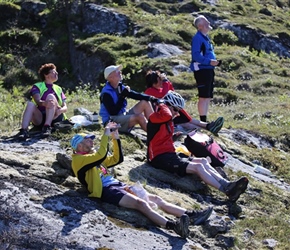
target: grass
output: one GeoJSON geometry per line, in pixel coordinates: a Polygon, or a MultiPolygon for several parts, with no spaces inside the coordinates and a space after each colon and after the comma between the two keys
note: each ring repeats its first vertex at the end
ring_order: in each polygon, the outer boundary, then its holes
{"type": "MultiPolygon", "coordinates": [[[[136,27],[136,36],[118,36],[101,34],[90,36],[77,32],[73,33],[75,47],[88,55],[100,55],[107,64],[123,64],[124,82],[134,89],[140,91],[145,89],[145,72],[149,69],[158,69],[166,73],[176,89],[186,100],[186,110],[197,119],[197,91],[192,73],[186,71],[174,75],[173,66],[181,64],[189,66],[191,36],[196,32],[192,24],[194,14],[179,12],[180,8],[188,3],[206,15],[234,23],[247,25],[253,29],[277,36],[284,32],[284,37],[289,37],[290,21],[286,18],[289,14],[289,0],[247,1],[229,1],[221,0],[214,6],[203,4],[198,1],[172,1],[172,3],[165,3],[158,1],[143,1],[159,12],[153,14],[144,11],[133,1],[122,1],[128,3],[120,6],[115,2],[107,1],[106,6],[117,10],[129,17],[136,27]],[[146,45],[151,42],[162,42],[171,43],[183,49],[183,54],[174,58],[148,59],[146,45]],[[266,10],[271,12],[272,16],[266,15],[266,10]]],[[[290,183],[290,158],[289,154],[290,120],[289,116],[290,104],[290,84],[289,75],[290,59],[280,57],[276,54],[253,50],[246,46],[241,46],[233,32],[221,29],[214,29],[210,34],[215,46],[215,54],[224,62],[216,71],[216,81],[215,96],[209,111],[209,119],[214,121],[219,115],[225,118],[224,127],[251,131],[273,142],[277,148],[256,148],[251,145],[241,145],[235,149],[230,141],[225,141],[226,147],[231,150],[235,156],[248,163],[258,160],[280,178],[290,183]]],[[[99,112],[99,89],[95,89],[90,85],[75,83],[72,66],[69,60],[68,41],[64,12],[60,15],[52,9],[45,9],[51,20],[45,29],[38,27],[17,27],[17,21],[5,20],[17,15],[20,9],[17,1],[1,1],[0,6],[5,15],[1,16],[5,25],[0,34],[1,43],[0,64],[0,135],[10,135],[20,128],[21,116],[25,106],[24,86],[32,85],[37,77],[30,71],[38,69],[40,61],[49,60],[57,64],[60,74],[59,83],[66,91],[68,110],[68,117],[74,116],[74,108],[83,107],[91,111],[99,112]],[[24,46],[12,42],[14,35],[21,40],[24,46]],[[67,74],[61,79],[62,71],[67,74]],[[24,43],[30,43],[29,47],[24,43]]],[[[239,249],[265,249],[262,240],[266,238],[273,238],[279,242],[277,249],[286,249],[289,244],[289,194],[275,187],[251,179],[251,184],[258,196],[249,196],[245,201],[245,219],[237,221],[231,232],[237,236],[236,245],[239,249]],[[246,232],[248,228],[253,234],[246,232]]],[[[138,150],[145,150],[143,145],[122,134],[121,138],[125,154],[131,154],[138,150]]],[[[64,138],[62,146],[67,148],[73,132],[66,134],[55,134],[56,138],[64,138]]],[[[84,129],[101,135],[102,130],[101,125],[84,129]]],[[[129,107],[136,103],[130,100],[129,107]]]]}

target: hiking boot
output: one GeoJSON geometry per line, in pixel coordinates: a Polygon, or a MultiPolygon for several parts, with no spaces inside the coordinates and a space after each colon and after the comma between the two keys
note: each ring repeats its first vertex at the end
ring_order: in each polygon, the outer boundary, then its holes
{"type": "Polygon", "coordinates": [[[207,130],[211,132],[212,134],[217,135],[219,131],[220,131],[222,127],[224,122],[224,118],[222,117],[218,117],[215,121],[211,122],[207,125],[207,130]]]}
{"type": "Polygon", "coordinates": [[[42,135],[43,137],[47,137],[51,135],[52,129],[49,125],[44,125],[42,129],[42,135]]]}
{"type": "Polygon", "coordinates": [[[189,224],[190,220],[188,216],[189,215],[183,214],[176,223],[173,230],[174,230],[176,234],[180,235],[182,238],[186,238],[188,236],[189,232],[189,224]]]}
{"type": "Polygon", "coordinates": [[[241,177],[240,179],[236,181],[231,183],[227,188],[226,192],[225,192],[228,197],[230,201],[234,202],[238,200],[241,194],[244,193],[247,188],[248,183],[248,179],[245,177],[241,177]]]}
{"type": "Polygon", "coordinates": [[[19,133],[18,136],[19,139],[24,141],[30,137],[28,130],[29,129],[25,129],[21,128],[19,133]]]}
{"type": "Polygon", "coordinates": [[[209,208],[202,210],[198,211],[194,211],[192,215],[191,217],[190,215],[190,218],[191,224],[196,225],[200,225],[204,223],[210,216],[212,214],[213,208],[214,207],[209,207],[209,208]]]}

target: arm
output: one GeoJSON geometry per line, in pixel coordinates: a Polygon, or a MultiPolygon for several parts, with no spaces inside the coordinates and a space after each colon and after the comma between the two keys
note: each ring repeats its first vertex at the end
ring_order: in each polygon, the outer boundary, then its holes
{"type": "Polygon", "coordinates": [[[144,100],[148,101],[150,100],[150,96],[145,94],[140,93],[133,90],[130,90],[130,92],[128,92],[127,96],[132,99],[137,100],[144,100]]]}
{"type": "Polygon", "coordinates": [[[172,119],[172,115],[171,112],[168,107],[164,104],[160,104],[157,109],[157,111],[153,113],[149,116],[149,120],[153,123],[165,123],[171,120],[172,119]]]}
{"type": "Polygon", "coordinates": [[[174,90],[173,86],[171,82],[167,80],[164,80],[162,84],[163,89],[162,90],[163,96],[167,94],[169,90],[175,91],[174,90]]]}
{"type": "Polygon", "coordinates": [[[203,55],[202,55],[201,51],[201,47],[203,42],[199,37],[200,36],[194,36],[192,39],[192,44],[191,48],[192,60],[205,65],[210,65],[211,60],[203,55]]]}

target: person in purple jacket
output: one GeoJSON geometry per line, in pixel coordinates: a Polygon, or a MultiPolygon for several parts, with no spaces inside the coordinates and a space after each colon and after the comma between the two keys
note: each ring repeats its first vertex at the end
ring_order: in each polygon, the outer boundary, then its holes
{"type": "Polygon", "coordinates": [[[201,15],[194,19],[194,25],[197,30],[196,34],[192,37],[191,50],[192,60],[190,66],[191,69],[194,73],[198,89],[198,94],[199,98],[198,103],[198,111],[200,116],[200,120],[207,123],[207,118],[210,101],[213,98],[214,80],[215,73],[214,72],[215,66],[219,66],[221,62],[217,60],[214,52],[214,48],[209,38],[208,33],[212,28],[207,18],[201,15]]]}
{"type": "Polygon", "coordinates": [[[18,135],[18,139],[25,140],[30,137],[29,136],[28,128],[31,122],[34,126],[38,126],[42,128],[42,133],[44,137],[50,136],[51,131],[51,127],[54,123],[62,121],[66,119],[65,113],[67,110],[67,106],[65,101],[66,97],[61,87],[53,83],[58,80],[58,73],[56,67],[53,63],[48,63],[41,66],[38,72],[42,81],[34,84],[31,89],[30,94],[33,100],[28,101],[22,117],[22,126],[18,135]]]}

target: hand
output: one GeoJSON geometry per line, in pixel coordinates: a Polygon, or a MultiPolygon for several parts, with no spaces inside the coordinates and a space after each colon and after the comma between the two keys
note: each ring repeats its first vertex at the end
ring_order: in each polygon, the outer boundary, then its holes
{"type": "Polygon", "coordinates": [[[167,80],[167,77],[165,73],[161,73],[163,74],[160,74],[160,78],[162,81],[167,80]]]}
{"type": "Polygon", "coordinates": [[[220,62],[214,59],[211,59],[210,64],[212,66],[218,66],[219,63],[220,62]]]}
{"type": "Polygon", "coordinates": [[[108,135],[113,135],[111,136],[115,139],[118,139],[119,138],[118,129],[120,126],[121,128],[121,125],[114,122],[110,122],[106,125],[105,129],[105,133],[103,134],[108,135]]]}
{"type": "Polygon", "coordinates": [[[150,95],[149,100],[150,102],[159,104],[159,99],[155,97],[151,96],[150,95]]]}

